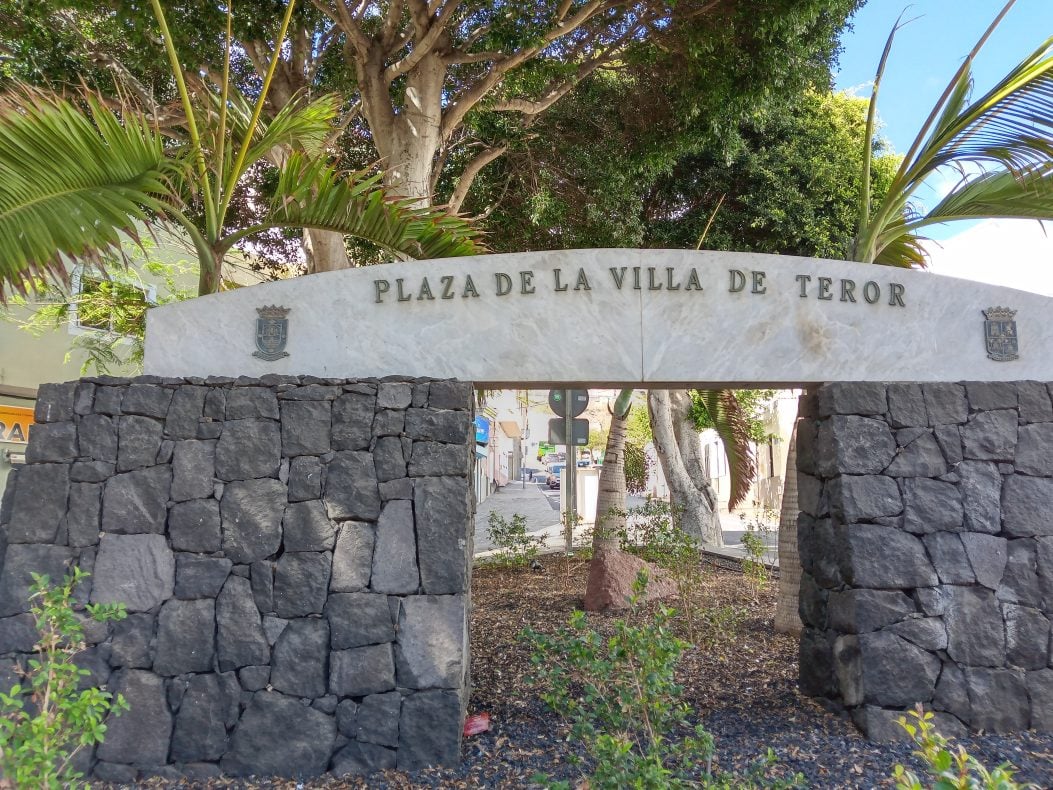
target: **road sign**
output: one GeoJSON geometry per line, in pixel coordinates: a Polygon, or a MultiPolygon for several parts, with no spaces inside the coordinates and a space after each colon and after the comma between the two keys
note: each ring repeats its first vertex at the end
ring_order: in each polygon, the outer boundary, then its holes
{"type": "Polygon", "coordinates": [[[550,407],[555,414],[561,417],[576,417],[584,412],[589,402],[588,390],[570,390],[570,412],[568,416],[565,400],[567,390],[554,389],[549,391],[548,401],[550,407]]]}
{"type": "MultiPolygon", "coordinates": [[[[578,446],[587,446],[589,437],[589,421],[585,419],[572,419],[572,424],[573,445],[578,446]]],[[[549,419],[549,427],[548,434],[550,443],[558,445],[566,445],[565,435],[565,418],[549,419]]]]}

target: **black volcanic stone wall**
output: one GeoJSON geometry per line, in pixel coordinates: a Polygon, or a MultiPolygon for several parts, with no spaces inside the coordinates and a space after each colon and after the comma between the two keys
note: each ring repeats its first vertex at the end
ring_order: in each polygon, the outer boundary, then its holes
{"type": "Polygon", "coordinates": [[[801,636],[800,683],[805,694],[835,700],[849,709],[856,724],[872,739],[883,740],[904,736],[893,721],[917,701],[936,711],[936,722],[948,735],[974,728],[994,732],[1053,729],[1053,411],[1052,386],[1041,382],[967,383],[829,384],[803,402],[798,428],[800,591],[801,636]]]}
{"type": "Polygon", "coordinates": [[[82,769],[101,780],[131,782],[145,776],[283,775],[292,777],[457,763],[467,691],[469,586],[473,530],[473,395],[470,383],[422,379],[326,380],[310,377],[268,376],[258,379],[93,378],[41,387],[24,466],[11,474],[0,511],[0,649],[3,687],[9,689],[33,649],[35,635],[28,599],[31,571],[59,578],[71,563],[93,573],[77,600],[125,603],[130,616],[120,623],[88,626],[88,649],[77,658],[94,683],[125,695],[131,710],[108,721],[105,742],[83,760],[82,769]]]}

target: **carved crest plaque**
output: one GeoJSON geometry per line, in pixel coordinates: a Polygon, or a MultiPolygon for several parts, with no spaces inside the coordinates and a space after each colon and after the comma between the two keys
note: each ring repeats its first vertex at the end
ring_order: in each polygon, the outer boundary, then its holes
{"type": "Polygon", "coordinates": [[[290,355],[284,350],[288,337],[288,321],[287,316],[291,309],[273,305],[257,308],[258,317],[256,321],[256,349],[253,356],[266,361],[273,361],[290,355]]]}
{"type": "Polygon", "coordinates": [[[991,307],[984,311],[985,321],[985,335],[987,354],[989,358],[995,361],[1011,361],[1019,358],[1019,347],[1017,329],[1015,318],[1016,311],[1005,307],[991,307]]]}

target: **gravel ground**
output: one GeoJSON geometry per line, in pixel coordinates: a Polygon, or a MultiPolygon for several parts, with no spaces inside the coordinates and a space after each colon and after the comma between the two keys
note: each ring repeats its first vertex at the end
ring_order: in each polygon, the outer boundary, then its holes
{"type": "MultiPolygon", "coordinates": [[[[892,787],[889,777],[896,762],[919,769],[908,744],[872,744],[862,738],[845,716],[827,710],[796,691],[796,640],[773,633],[774,590],[752,591],[739,571],[709,565],[694,600],[698,610],[713,613],[695,631],[696,646],[685,654],[678,677],[687,701],[716,742],[716,766],[725,770],[742,770],[771,747],[779,760],[772,775],[802,773],[813,788],[857,788],[892,787]]],[[[428,770],[410,774],[391,771],[364,779],[321,778],[302,783],[287,781],[216,781],[191,785],[154,780],[142,786],[221,788],[432,788],[525,787],[536,772],[573,780],[582,774],[567,758],[582,754],[580,746],[568,742],[565,722],[543,705],[526,682],[530,657],[515,637],[524,625],[549,632],[564,623],[583,595],[587,563],[552,555],[542,559],[542,571],[477,568],[473,582],[472,649],[472,695],[468,713],[488,712],[492,730],[464,741],[462,765],[454,769],[428,770]]],[[[1017,779],[1053,789],[1053,734],[1024,733],[1012,736],[978,736],[961,741],[968,751],[990,767],[1008,761],[1019,769],[1017,779]]],[[[614,616],[594,616],[589,619],[602,631],[609,630],[614,616]]]]}

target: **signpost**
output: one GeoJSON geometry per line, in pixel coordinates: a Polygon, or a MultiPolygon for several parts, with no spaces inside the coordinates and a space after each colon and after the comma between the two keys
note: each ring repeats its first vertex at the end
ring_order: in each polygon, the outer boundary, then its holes
{"type": "Polygon", "coordinates": [[[569,554],[573,546],[573,530],[577,519],[576,508],[576,468],[575,447],[588,444],[589,421],[573,419],[583,412],[588,405],[589,397],[587,390],[550,390],[548,398],[550,407],[557,416],[562,418],[562,431],[559,430],[561,420],[557,419],[549,421],[549,441],[554,444],[562,444],[566,446],[566,464],[564,468],[566,480],[566,503],[564,531],[565,549],[569,554]]]}

